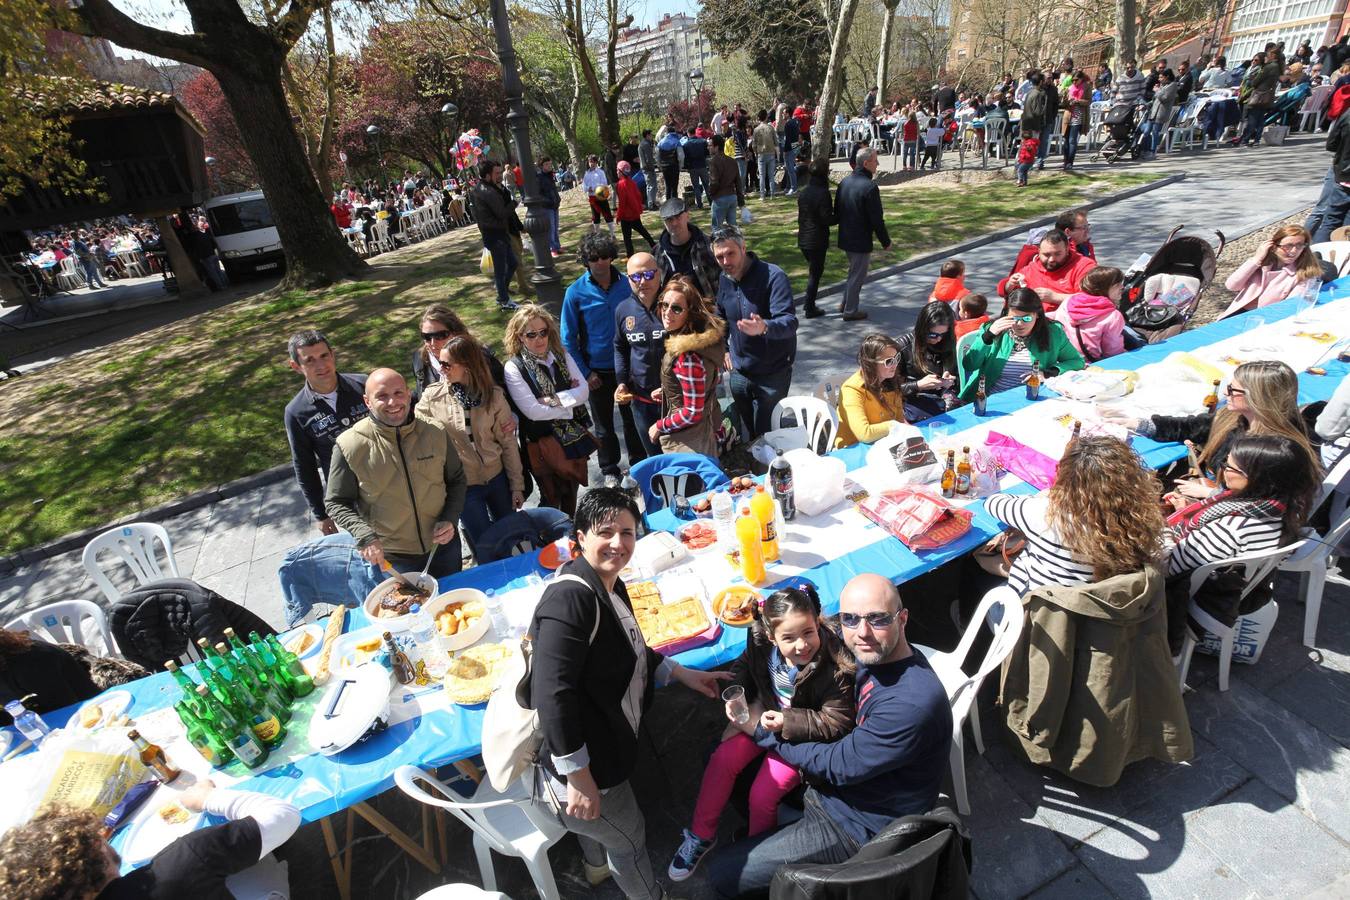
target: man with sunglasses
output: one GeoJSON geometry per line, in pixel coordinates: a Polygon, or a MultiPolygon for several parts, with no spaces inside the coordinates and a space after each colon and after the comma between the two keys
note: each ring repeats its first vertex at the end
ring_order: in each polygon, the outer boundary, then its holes
{"type": "Polygon", "coordinates": [[[322,534],[336,534],[338,529],[326,511],[324,499],[324,484],[329,472],[332,450],[339,435],[366,416],[368,409],[363,396],[367,376],[363,374],[339,374],[328,339],[318,330],[307,329],[294,334],[288,342],[289,366],[304,377],[305,384],[285,408],[284,419],[296,480],[322,534]]]}
{"type": "Polygon", "coordinates": [[[658,261],[651,254],[638,252],[627,260],[627,274],[631,295],[619,303],[615,313],[614,368],[618,384],[615,394],[616,403],[629,404],[642,443],[648,455],[661,454],[661,448],[650,436],[651,427],[661,418],[662,404],[652,399],[653,392],[661,386],[661,364],[664,352],[664,329],[657,302],[663,280],[658,261]]]}
{"type": "Polygon", "coordinates": [[[803,818],[778,830],[732,845],[712,858],[708,877],[718,896],[728,898],[765,891],[777,870],[788,864],[837,863],[845,861],[897,817],[928,812],[935,807],[951,749],[952,715],[945,690],[925,658],[908,644],[904,631],[908,615],[895,585],[876,573],[853,577],[840,594],[840,622],[845,642],[857,660],[855,729],[836,742],[788,744],[753,718],[742,728],[763,748],[774,751],[808,777],[803,818]]]}

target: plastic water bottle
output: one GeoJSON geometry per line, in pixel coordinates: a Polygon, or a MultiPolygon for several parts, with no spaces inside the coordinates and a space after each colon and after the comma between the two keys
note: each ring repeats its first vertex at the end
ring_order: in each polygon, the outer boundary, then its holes
{"type": "Polygon", "coordinates": [[[421,605],[415,603],[410,607],[409,634],[413,639],[419,651],[425,652],[425,648],[432,644],[436,634],[436,630],[429,614],[421,605]]]}
{"type": "Polygon", "coordinates": [[[14,700],[6,703],[4,707],[13,719],[16,729],[36,747],[40,747],[49,734],[51,730],[39,714],[25,707],[22,700],[14,700]]]}
{"type": "Polygon", "coordinates": [[[624,475],[618,486],[633,499],[639,511],[637,526],[637,532],[640,537],[646,533],[645,520],[645,504],[639,484],[632,476],[630,471],[624,475]]]}
{"type": "Polygon", "coordinates": [[[730,495],[725,491],[716,491],[711,498],[711,506],[712,516],[718,537],[719,543],[724,553],[729,553],[737,547],[734,526],[734,503],[730,495]]]}
{"type": "MultiPolygon", "coordinates": [[[[500,597],[493,591],[488,591],[486,605],[491,626],[500,641],[513,640],[514,636],[510,622],[503,609],[500,597]]],[[[533,577],[532,583],[539,584],[539,577],[534,573],[530,573],[533,577]]]]}
{"type": "Polygon", "coordinates": [[[427,610],[419,604],[413,604],[410,608],[410,623],[408,632],[413,642],[415,657],[414,664],[420,662],[428,676],[439,679],[448,667],[448,658],[435,625],[427,610]]]}

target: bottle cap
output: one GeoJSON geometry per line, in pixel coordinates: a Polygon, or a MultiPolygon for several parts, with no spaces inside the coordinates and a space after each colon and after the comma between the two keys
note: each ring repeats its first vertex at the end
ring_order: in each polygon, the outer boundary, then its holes
{"type": "Polygon", "coordinates": [[[4,703],[4,709],[11,714],[12,717],[16,718],[26,710],[22,703],[18,700],[11,700],[4,703]]]}
{"type": "Polygon", "coordinates": [[[421,609],[421,604],[415,603],[410,606],[409,611],[410,615],[415,615],[419,613],[421,609]]]}

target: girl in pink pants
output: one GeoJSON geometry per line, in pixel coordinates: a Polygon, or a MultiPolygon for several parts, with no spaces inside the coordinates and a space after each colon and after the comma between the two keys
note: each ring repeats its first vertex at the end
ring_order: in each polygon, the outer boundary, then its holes
{"type": "MultiPolygon", "coordinates": [[[[755,608],[755,620],[750,627],[745,651],[732,666],[733,684],[743,686],[750,713],[765,729],[779,733],[788,742],[824,742],[837,740],[854,727],[854,664],[846,649],[821,620],[819,596],[808,582],[801,588],[780,589],[755,608]]],[[[749,796],[749,835],[755,835],[776,825],[778,803],[801,781],[801,775],[774,752],[767,753],[733,723],[728,725],[706,768],[690,828],[684,830],[684,839],[667,872],[677,882],[687,878],[714,843],[719,820],[739,773],[762,759],[749,796]]],[[[727,703],[727,716],[733,718],[732,704],[727,703]]]]}

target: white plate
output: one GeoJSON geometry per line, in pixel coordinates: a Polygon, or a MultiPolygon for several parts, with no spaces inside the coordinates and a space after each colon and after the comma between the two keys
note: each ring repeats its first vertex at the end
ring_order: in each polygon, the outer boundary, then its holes
{"type": "Polygon", "coordinates": [[[290,652],[292,646],[299,640],[302,634],[310,634],[313,640],[307,650],[302,654],[296,654],[302,659],[306,659],[318,653],[321,649],[325,628],[325,623],[313,622],[289,632],[284,636],[279,636],[280,644],[290,652]]]}
{"type": "Polygon", "coordinates": [[[99,696],[84,704],[74,717],[72,721],[79,727],[85,730],[91,731],[109,724],[112,720],[123,713],[131,705],[132,696],[128,690],[117,690],[99,696]],[[99,706],[101,714],[100,718],[90,726],[81,725],[83,711],[88,707],[95,704],[99,706]]]}
{"type": "Polygon", "coordinates": [[[181,791],[167,789],[162,785],[150,797],[138,812],[135,820],[127,828],[121,851],[124,864],[133,866],[146,862],[172,842],[196,829],[204,814],[188,811],[189,817],[186,822],[174,824],[165,822],[159,814],[159,810],[179,798],[181,791]]]}

